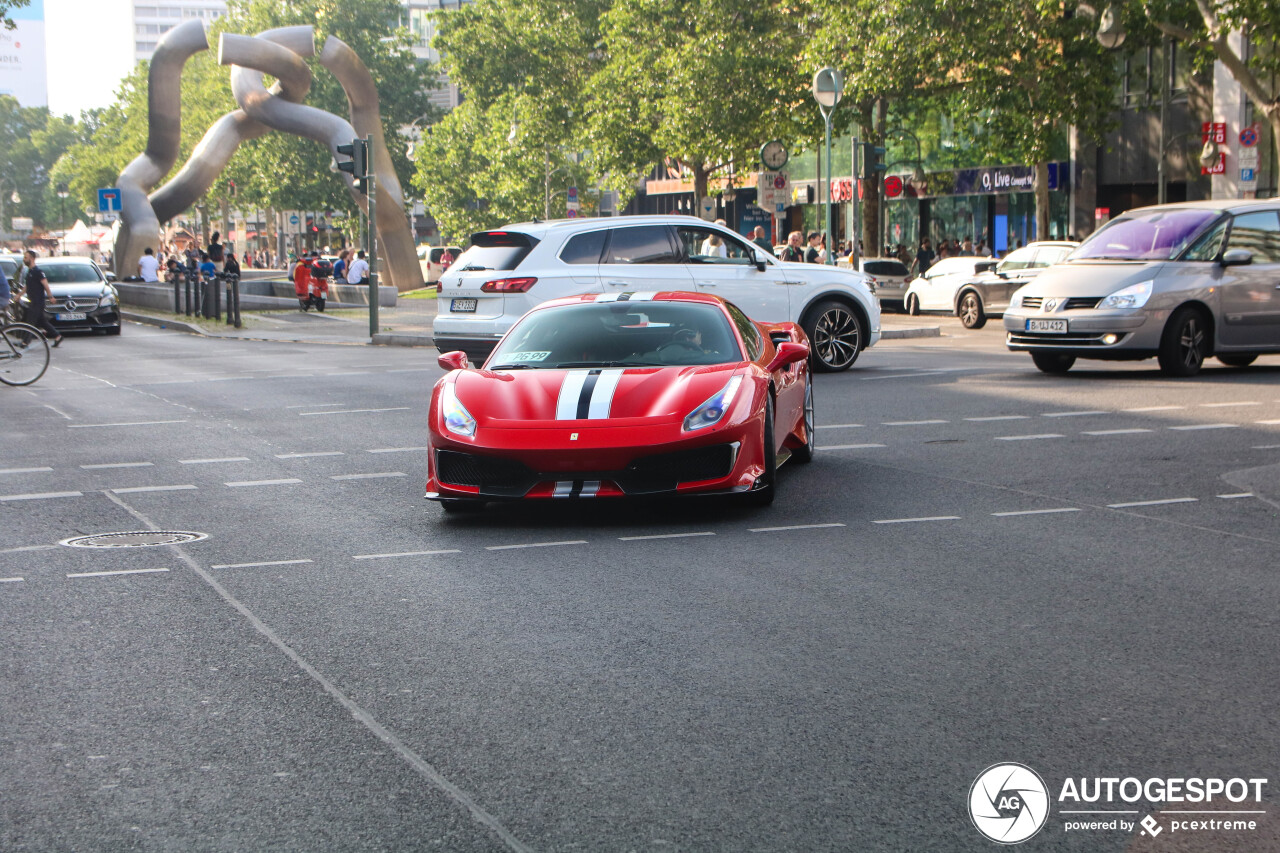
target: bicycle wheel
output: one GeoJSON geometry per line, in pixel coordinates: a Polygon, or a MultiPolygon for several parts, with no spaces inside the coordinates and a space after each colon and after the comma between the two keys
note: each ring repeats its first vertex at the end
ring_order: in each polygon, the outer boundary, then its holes
{"type": "Polygon", "coordinates": [[[24,386],[34,383],[45,373],[50,359],[49,344],[39,330],[25,324],[14,324],[4,327],[0,342],[0,382],[12,386],[24,386]]]}

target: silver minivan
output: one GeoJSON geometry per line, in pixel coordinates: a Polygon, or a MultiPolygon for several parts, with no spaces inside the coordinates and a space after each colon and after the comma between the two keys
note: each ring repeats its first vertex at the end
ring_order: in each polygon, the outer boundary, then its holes
{"type": "Polygon", "coordinates": [[[1230,367],[1246,367],[1261,354],[1280,353],[1280,199],[1199,201],[1134,209],[1115,219],[1088,238],[1066,261],[1049,269],[1014,294],[1003,318],[1009,350],[1029,352],[1040,371],[1066,373],[1078,358],[1118,360],[1157,358],[1164,373],[1174,376],[1193,376],[1211,355],[1230,367]]]}

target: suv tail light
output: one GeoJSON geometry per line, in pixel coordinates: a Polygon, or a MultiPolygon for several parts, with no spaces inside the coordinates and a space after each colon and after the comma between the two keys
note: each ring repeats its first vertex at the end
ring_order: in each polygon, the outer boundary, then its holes
{"type": "Polygon", "coordinates": [[[488,293],[523,293],[528,291],[537,281],[536,277],[525,277],[521,278],[509,278],[490,281],[483,284],[479,290],[488,293]]]}
{"type": "Polygon", "coordinates": [[[435,291],[438,294],[442,293],[442,280],[437,280],[434,285],[435,291]]]}

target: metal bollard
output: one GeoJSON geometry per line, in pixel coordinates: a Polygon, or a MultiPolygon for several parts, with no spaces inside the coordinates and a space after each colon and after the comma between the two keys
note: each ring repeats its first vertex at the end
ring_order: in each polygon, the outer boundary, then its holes
{"type": "Polygon", "coordinates": [[[231,291],[234,314],[234,327],[241,328],[242,323],[240,309],[240,276],[235,274],[232,278],[232,291],[231,291]]]}
{"type": "Polygon", "coordinates": [[[180,275],[175,273],[170,273],[169,276],[173,286],[173,314],[181,314],[180,289],[180,275]]]}
{"type": "Polygon", "coordinates": [[[192,273],[188,270],[184,275],[185,285],[185,303],[184,305],[185,313],[188,317],[192,316],[193,296],[194,280],[192,273]]]}
{"type": "Polygon", "coordinates": [[[211,306],[211,319],[217,321],[221,321],[221,292],[225,282],[225,278],[222,273],[215,274],[213,282],[211,284],[212,295],[211,306]]]}

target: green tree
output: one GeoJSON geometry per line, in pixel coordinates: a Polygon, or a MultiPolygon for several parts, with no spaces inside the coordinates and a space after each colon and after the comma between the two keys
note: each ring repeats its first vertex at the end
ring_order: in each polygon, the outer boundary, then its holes
{"type": "Polygon", "coordinates": [[[7,227],[12,216],[31,217],[37,229],[60,227],[59,202],[54,190],[54,167],[61,156],[76,140],[75,126],[69,118],[52,116],[45,107],[21,107],[12,96],[0,96],[0,219],[7,227]],[[20,201],[11,201],[16,192],[20,201]]]}
{"type": "Polygon", "coordinates": [[[6,28],[11,30],[15,28],[16,24],[9,14],[13,9],[25,7],[29,5],[30,0],[0,0],[0,20],[6,28]]]}

